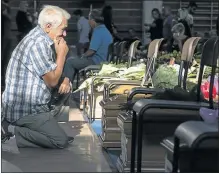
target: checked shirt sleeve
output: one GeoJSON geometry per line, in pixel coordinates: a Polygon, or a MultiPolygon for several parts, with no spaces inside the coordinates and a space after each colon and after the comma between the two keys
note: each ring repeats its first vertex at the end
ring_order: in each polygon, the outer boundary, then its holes
{"type": "Polygon", "coordinates": [[[33,66],[34,69],[38,76],[42,77],[42,76],[51,71],[55,70],[57,65],[56,64],[52,56],[52,49],[45,43],[37,43],[33,45],[30,52],[30,56],[33,66]]]}

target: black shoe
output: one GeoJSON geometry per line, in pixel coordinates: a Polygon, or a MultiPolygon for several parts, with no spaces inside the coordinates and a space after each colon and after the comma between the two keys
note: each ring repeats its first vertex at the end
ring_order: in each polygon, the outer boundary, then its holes
{"type": "Polygon", "coordinates": [[[70,144],[74,141],[74,137],[68,137],[68,143],[70,144]]]}
{"type": "Polygon", "coordinates": [[[7,134],[2,133],[1,138],[1,143],[3,143],[8,140],[12,137],[13,137],[13,134],[10,132],[5,133],[7,134]]]}

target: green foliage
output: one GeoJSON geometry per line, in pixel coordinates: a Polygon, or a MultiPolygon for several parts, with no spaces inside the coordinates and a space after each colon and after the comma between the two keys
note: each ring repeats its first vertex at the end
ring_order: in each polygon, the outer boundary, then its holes
{"type": "MultiPolygon", "coordinates": [[[[90,75],[92,76],[90,77],[83,82],[75,92],[82,90],[86,88],[86,89],[90,90],[91,84],[93,80],[93,77],[104,77],[102,76],[112,77],[110,80],[115,79],[135,80],[139,80],[139,81],[143,79],[145,72],[145,68],[146,68],[145,64],[142,63],[129,68],[126,68],[127,65],[125,64],[117,64],[119,65],[111,64],[103,64],[101,70],[94,76],[90,75]]],[[[110,79],[99,78],[94,81],[94,86],[96,90],[98,88],[108,81],[110,79]]]]}
{"type": "Polygon", "coordinates": [[[163,65],[161,65],[157,70],[152,77],[152,81],[155,88],[159,88],[163,89],[168,88],[170,89],[175,87],[178,83],[178,72],[174,66],[165,64],[163,65]]]}

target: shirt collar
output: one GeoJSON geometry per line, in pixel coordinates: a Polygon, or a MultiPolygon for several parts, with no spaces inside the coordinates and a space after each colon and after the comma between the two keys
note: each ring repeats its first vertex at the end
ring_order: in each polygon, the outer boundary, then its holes
{"type": "Polygon", "coordinates": [[[49,37],[47,33],[43,31],[43,29],[38,25],[36,26],[37,30],[41,31],[40,32],[49,44],[50,46],[54,44],[53,40],[49,37]]]}

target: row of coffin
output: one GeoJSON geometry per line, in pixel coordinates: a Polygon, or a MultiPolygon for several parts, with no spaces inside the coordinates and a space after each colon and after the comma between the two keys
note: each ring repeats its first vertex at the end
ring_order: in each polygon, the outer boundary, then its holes
{"type": "MultiPolygon", "coordinates": [[[[137,172],[169,172],[173,171],[188,172],[213,172],[218,171],[217,163],[219,162],[217,157],[219,148],[218,129],[216,123],[209,126],[204,123],[199,114],[199,109],[203,107],[215,109],[215,104],[210,96],[209,101],[202,102],[200,98],[200,88],[203,76],[204,68],[206,66],[212,67],[211,77],[215,75],[215,71],[218,67],[218,53],[219,43],[218,38],[211,38],[204,43],[203,48],[199,73],[197,75],[197,97],[192,101],[163,100],[149,99],[152,96],[160,92],[164,92],[165,90],[152,88],[150,84],[150,72],[155,71],[154,65],[157,57],[159,48],[163,39],[157,39],[151,42],[148,48],[147,54],[145,76],[142,81],[112,80],[108,77],[93,77],[93,84],[96,79],[105,78],[110,80],[104,86],[104,92],[98,92],[92,87],[90,93],[85,89],[83,92],[83,103],[84,105],[83,112],[88,116],[91,124],[96,119],[101,119],[102,125],[102,131],[100,138],[103,148],[121,148],[121,153],[117,161],[117,167],[120,172],[133,172],[137,163],[137,172]],[[180,144],[180,149],[184,150],[180,156],[178,155],[180,151],[178,147],[181,139],[184,142],[180,144]],[[193,151],[190,150],[195,147],[197,149],[193,151]],[[174,132],[176,133],[175,138],[173,138],[174,132]],[[197,121],[187,123],[186,121],[197,121]],[[198,158],[203,160],[197,160],[198,158]]],[[[182,73],[188,73],[186,64],[191,63],[195,49],[201,38],[193,37],[187,40],[184,44],[181,57],[181,65],[186,71],[179,71],[179,86],[186,91],[186,82],[187,75],[182,73]]],[[[139,41],[135,41],[130,47],[127,55],[128,66],[132,65],[136,50],[139,41]]],[[[115,58],[117,62],[123,54],[116,54],[124,51],[122,45],[125,42],[114,44],[111,57],[115,58]]],[[[88,67],[83,70],[86,79],[86,72],[93,71],[98,71],[100,67],[88,67]]],[[[210,83],[214,83],[212,78],[210,83]]]]}

